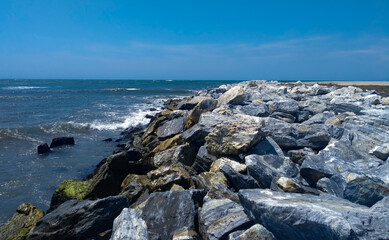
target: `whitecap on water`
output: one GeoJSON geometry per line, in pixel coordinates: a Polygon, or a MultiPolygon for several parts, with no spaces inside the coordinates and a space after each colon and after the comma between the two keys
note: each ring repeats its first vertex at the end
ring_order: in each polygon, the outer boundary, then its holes
{"type": "Polygon", "coordinates": [[[44,89],[48,87],[29,86],[7,86],[9,87],[4,87],[1,89],[6,90],[22,90],[37,89],[44,89]]]}

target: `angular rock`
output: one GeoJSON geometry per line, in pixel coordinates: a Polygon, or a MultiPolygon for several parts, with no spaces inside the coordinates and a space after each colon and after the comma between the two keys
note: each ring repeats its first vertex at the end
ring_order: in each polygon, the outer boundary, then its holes
{"type": "Polygon", "coordinates": [[[173,137],[165,140],[159,143],[160,144],[151,151],[157,153],[173,147],[184,144],[184,140],[182,139],[182,135],[180,134],[178,134],[173,137]]]}
{"type": "Polygon", "coordinates": [[[270,137],[267,137],[265,138],[250,150],[250,154],[265,155],[271,154],[276,155],[280,157],[285,157],[283,152],[282,150],[276,142],[270,137]]]}
{"type": "Polygon", "coordinates": [[[294,123],[296,120],[296,116],[295,118],[292,114],[281,112],[273,112],[270,116],[270,117],[278,119],[284,121],[288,123],[294,123]]]}
{"type": "Polygon", "coordinates": [[[51,212],[52,211],[60,205],[70,199],[84,200],[88,193],[88,189],[90,184],[90,181],[73,180],[64,180],[57,189],[52,196],[51,200],[50,207],[47,212],[51,212]]]}
{"type": "Polygon", "coordinates": [[[352,112],[356,114],[360,114],[363,109],[364,111],[364,108],[363,107],[353,103],[344,102],[342,103],[334,103],[332,106],[333,111],[340,113],[347,112],[352,112]]]}
{"type": "Polygon", "coordinates": [[[189,227],[184,227],[174,232],[174,234],[172,240],[201,240],[201,239],[197,232],[188,228],[189,227]]]}
{"type": "Polygon", "coordinates": [[[230,234],[229,236],[229,240],[251,240],[255,239],[260,240],[275,240],[275,238],[273,234],[260,224],[255,224],[255,225],[244,231],[245,230],[235,232],[230,234]]]}
{"type": "Polygon", "coordinates": [[[197,208],[202,202],[205,192],[201,190],[186,190],[184,191],[156,192],[151,194],[144,208],[143,207],[142,217],[146,222],[148,231],[151,239],[171,239],[176,231],[184,227],[193,230],[195,229],[195,219],[197,208]]]}
{"type": "Polygon", "coordinates": [[[152,184],[150,180],[147,176],[143,175],[129,174],[123,181],[121,184],[121,195],[125,195],[128,199],[130,204],[134,203],[146,190],[152,189],[152,184]]]}
{"type": "Polygon", "coordinates": [[[210,133],[210,129],[207,127],[203,125],[199,124],[195,124],[195,125],[183,132],[182,137],[184,140],[192,145],[200,147],[201,146],[205,144],[205,137],[210,133]]]}
{"type": "Polygon", "coordinates": [[[158,138],[163,139],[169,138],[182,132],[184,128],[184,117],[178,117],[180,118],[176,118],[165,123],[157,129],[157,134],[158,138]]]}
{"type": "Polygon", "coordinates": [[[196,158],[192,166],[193,169],[199,173],[202,172],[208,172],[212,164],[217,158],[216,156],[209,154],[206,148],[206,146],[201,146],[196,156],[196,158]]]}
{"type": "Polygon", "coordinates": [[[37,150],[38,154],[43,154],[51,152],[51,150],[48,145],[49,144],[45,143],[40,145],[37,147],[37,150]]]}
{"type": "Polygon", "coordinates": [[[194,125],[199,122],[200,116],[204,113],[208,111],[211,111],[216,108],[217,102],[216,100],[209,98],[207,98],[197,104],[195,108],[193,109],[185,120],[185,129],[188,129],[194,125]]]}
{"type": "Polygon", "coordinates": [[[382,160],[386,161],[388,159],[389,155],[389,144],[388,144],[381,146],[377,146],[376,148],[372,150],[373,155],[382,160]]]}
{"type": "Polygon", "coordinates": [[[170,165],[174,163],[181,163],[185,165],[190,166],[192,165],[196,157],[196,149],[188,144],[184,144],[186,145],[181,145],[173,147],[169,149],[156,153],[153,160],[153,164],[156,168],[157,167],[164,165],[170,165]]]}
{"type": "Polygon", "coordinates": [[[288,99],[288,100],[279,101],[274,103],[275,105],[275,111],[280,112],[291,114],[293,114],[297,113],[299,109],[299,105],[298,102],[292,99],[288,99]]]}
{"type": "MultiPolygon", "coordinates": [[[[319,180],[316,185],[317,189],[328,193],[335,196],[342,198],[344,198],[343,194],[345,189],[348,182],[348,176],[344,177],[342,173],[337,175],[333,175],[332,177],[328,178],[324,177],[319,180]]],[[[355,174],[348,174],[352,176],[355,174]]]]}
{"type": "Polygon", "coordinates": [[[228,158],[222,157],[224,158],[220,158],[213,162],[209,171],[212,172],[217,172],[221,171],[222,167],[226,165],[227,165],[231,166],[234,170],[240,173],[246,173],[247,171],[247,166],[243,164],[236,161],[232,160],[228,158]]]}
{"type": "Polygon", "coordinates": [[[0,227],[0,240],[12,240],[16,239],[21,240],[25,239],[31,230],[35,225],[38,221],[40,219],[44,216],[44,211],[36,207],[30,203],[24,203],[19,205],[16,212],[13,216],[7,223],[0,227]]]}
{"type": "Polygon", "coordinates": [[[253,102],[245,105],[236,105],[232,107],[232,112],[235,114],[243,114],[253,116],[261,117],[265,117],[269,116],[270,112],[269,113],[269,108],[266,103],[259,103],[253,102]]]}
{"type": "Polygon", "coordinates": [[[234,192],[224,185],[215,184],[210,190],[209,190],[204,198],[204,202],[206,202],[210,201],[214,199],[229,199],[239,204],[240,204],[238,196],[238,194],[234,192]]]}
{"type": "Polygon", "coordinates": [[[208,191],[215,185],[220,185],[227,186],[227,180],[225,176],[220,172],[215,173],[211,172],[202,172],[204,173],[200,173],[196,178],[196,185],[198,189],[204,189],[208,191]]]}
{"type": "Polygon", "coordinates": [[[241,189],[246,189],[259,188],[259,184],[257,182],[253,177],[241,174],[233,169],[231,166],[226,164],[221,169],[227,179],[232,186],[237,192],[241,189]]]}
{"type": "Polygon", "coordinates": [[[247,229],[252,223],[245,213],[242,206],[228,199],[216,199],[205,202],[203,206],[199,212],[199,228],[203,239],[215,240],[222,239],[226,239],[230,233],[238,230],[247,229]]]}
{"type": "Polygon", "coordinates": [[[128,202],[126,196],[115,196],[93,201],[85,200],[80,202],[76,200],[70,200],[62,204],[57,208],[39,220],[35,227],[28,236],[27,240],[44,239],[50,240],[73,239],[82,239],[93,238],[99,235],[99,233],[103,232],[112,228],[113,220],[119,215],[123,208],[128,207],[128,202]]]}
{"type": "Polygon", "coordinates": [[[271,188],[273,190],[279,190],[285,192],[303,193],[304,191],[302,187],[297,183],[293,180],[289,178],[285,177],[277,177],[272,179],[271,188]]]}
{"type": "Polygon", "coordinates": [[[245,156],[245,162],[248,168],[248,171],[251,176],[258,181],[260,185],[264,188],[269,188],[271,184],[273,178],[279,176],[283,176],[291,178],[296,177],[298,173],[298,169],[296,165],[290,161],[286,159],[281,158],[275,155],[253,155],[245,156]]]}
{"type": "Polygon", "coordinates": [[[120,214],[120,215],[116,217],[113,223],[112,234],[110,240],[148,240],[149,237],[146,224],[139,213],[139,212],[134,209],[128,208],[124,208],[120,214]]]}
{"type": "Polygon", "coordinates": [[[229,104],[236,105],[240,104],[245,100],[246,96],[245,91],[243,86],[236,86],[234,87],[233,87],[226,92],[221,95],[218,99],[218,105],[229,104]]]}
{"type": "Polygon", "coordinates": [[[385,198],[369,209],[369,208],[329,195],[322,195],[318,196],[306,194],[274,192],[270,190],[250,189],[239,191],[239,198],[245,210],[255,222],[261,224],[274,234],[276,239],[303,239],[366,239],[385,239],[389,238],[389,211],[387,208],[389,202],[389,198],[385,198]]]}
{"type": "Polygon", "coordinates": [[[312,154],[314,154],[314,151],[312,149],[308,148],[303,148],[305,149],[293,150],[289,150],[287,154],[290,159],[290,160],[299,165],[301,165],[303,161],[305,156],[312,154]]]}
{"type": "Polygon", "coordinates": [[[347,184],[344,191],[344,198],[352,202],[364,205],[370,207],[374,205],[374,204],[382,199],[387,196],[389,196],[389,188],[384,185],[384,183],[377,182],[372,179],[367,177],[358,178],[348,183],[347,184]]]}
{"type": "Polygon", "coordinates": [[[50,145],[50,148],[52,148],[64,145],[74,145],[75,143],[74,138],[72,137],[58,137],[60,138],[56,138],[52,139],[52,141],[50,145]]]}
{"type": "Polygon", "coordinates": [[[153,190],[154,189],[159,189],[166,190],[170,189],[173,185],[173,184],[177,184],[184,187],[185,188],[189,188],[191,185],[191,178],[189,173],[190,169],[183,166],[184,165],[177,164],[173,164],[169,166],[162,166],[155,170],[151,171],[147,173],[147,177],[151,180],[153,190]]]}

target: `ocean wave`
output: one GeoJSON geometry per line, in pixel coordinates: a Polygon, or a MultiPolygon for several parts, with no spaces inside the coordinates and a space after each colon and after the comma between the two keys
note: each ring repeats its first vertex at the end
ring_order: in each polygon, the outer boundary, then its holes
{"type": "Polygon", "coordinates": [[[138,91],[142,89],[139,88],[106,88],[108,89],[104,89],[102,90],[109,91],[115,91],[113,92],[122,91],[138,91]]]}
{"type": "Polygon", "coordinates": [[[38,89],[44,89],[48,87],[29,86],[9,86],[7,87],[2,87],[3,90],[23,90],[38,89]]]}

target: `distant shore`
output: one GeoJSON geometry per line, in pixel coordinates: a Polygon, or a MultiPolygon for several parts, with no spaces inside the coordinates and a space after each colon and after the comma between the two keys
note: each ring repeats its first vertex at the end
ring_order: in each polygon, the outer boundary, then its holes
{"type": "Polygon", "coordinates": [[[331,84],[343,86],[351,86],[349,85],[356,86],[389,86],[389,81],[311,81],[323,84],[331,84]]]}

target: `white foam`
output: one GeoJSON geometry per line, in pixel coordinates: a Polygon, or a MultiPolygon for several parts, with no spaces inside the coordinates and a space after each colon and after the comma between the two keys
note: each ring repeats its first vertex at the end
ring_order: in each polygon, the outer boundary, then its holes
{"type": "Polygon", "coordinates": [[[142,89],[136,88],[108,88],[103,90],[114,91],[116,92],[117,91],[138,91],[142,89]]]}
{"type": "Polygon", "coordinates": [[[44,87],[30,86],[10,86],[8,87],[4,87],[1,89],[8,90],[22,90],[37,89],[44,89],[48,87],[44,87]]]}

